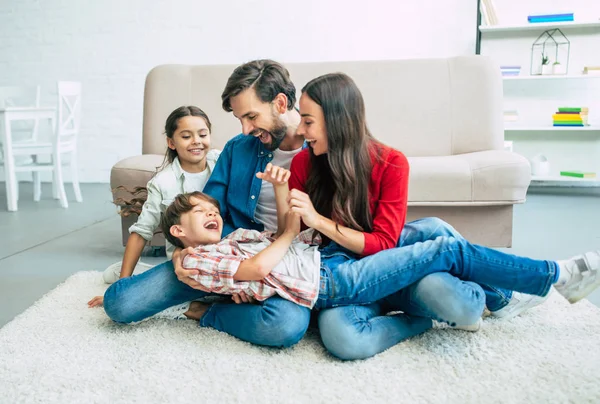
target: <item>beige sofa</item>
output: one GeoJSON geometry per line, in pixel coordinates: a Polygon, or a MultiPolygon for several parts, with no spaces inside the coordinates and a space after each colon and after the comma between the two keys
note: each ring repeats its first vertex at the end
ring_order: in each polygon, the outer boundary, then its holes
{"type": "MultiPolygon", "coordinates": [[[[490,246],[511,246],[512,236],[513,204],[524,203],[530,180],[529,162],[521,156],[503,150],[502,81],[498,66],[483,56],[389,61],[371,61],[328,63],[285,64],[299,91],[306,82],[321,74],[339,71],[349,74],[357,83],[365,98],[368,124],[374,136],[381,141],[398,149],[407,155],[411,164],[408,220],[429,216],[437,216],[449,222],[471,241],[490,246]]],[[[240,133],[240,124],[232,115],[222,111],[220,95],[235,65],[161,65],[149,72],[145,83],[142,155],[128,158],[116,164],[111,172],[111,187],[144,185],[162,160],[166,146],[163,128],[165,119],[172,110],[181,105],[197,105],[207,112],[213,123],[213,146],[221,149],[227,140],[240,133]]],[[[128,237],[127,229],[136,217],[123,219],[123,242],[128,237]]],[[[151,244],[162,245],[162,235],[158,233],[151,244]]]]}

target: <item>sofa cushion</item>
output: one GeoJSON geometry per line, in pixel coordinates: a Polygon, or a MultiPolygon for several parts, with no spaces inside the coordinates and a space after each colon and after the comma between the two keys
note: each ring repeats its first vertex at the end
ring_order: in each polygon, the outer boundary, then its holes
{"type": "Polygon", "coordinates": [[[145,187],[148,182],[155,173],[158,167],[162,166],[164,159],[164,155],[149,154],[145,155],[141,155],[125,158],[114,165],[111,170],[110,183],[113,193],[114,199],[121,198],[128,200],[131,196],[131,192],[137,187],[145,187]],[[121,189],[117,190],[116,187],[122,187],[126,190],[121,189]]]}
{"type": "Polygon", "coordinates": [[[435,205],[495,205],[521,203],[525,201],[527,189],[530,182],[530,166],[528,160],[519,155],[501,150],[491,150],[450,156],[430,157],[409,157],[410,169],[409,194],[409,204],[414,206],[435,205]]]}

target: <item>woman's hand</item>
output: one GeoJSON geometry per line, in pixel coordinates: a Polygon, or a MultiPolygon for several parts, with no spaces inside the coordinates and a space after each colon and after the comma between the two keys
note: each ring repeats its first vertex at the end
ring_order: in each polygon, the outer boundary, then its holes
{"type": "Polygon", "coordinates": [[[273,184],[274,186],[287,184],[291,174],[290,170],[268,163],[265,169],[264,173],[260,172],[256,173],[257,178],[264,180],[273,184]]]}
{"type": "Polygon", "coordinates": [[[303,221],[308,227],[319,230],[320,227],[324,219],[315,209],[308,195],[307,194],[296,189],[292,189],[289,193],[288,200],[288,204],[291,212],[297,213],[301,216],[303,221]]]}
{"type": "Polygon", "coordinates": [[[96,296],[88,302],[88,307],[91,308],[101,306],[103,305],[103,296],[96,296]]]}
{"type": "Polygon", "coordinates": [[[175,269],[175,273],[179,281],[194,289],[200,289],[201,284],[190,277],[191,276],[198,275],[199,271],[195,269],[188,270],[184,268],[182,264],[186,255],[194,253],[194,248],[190,247],[182,250],[178,249],[173,253],[172,260],[175,269]]]}

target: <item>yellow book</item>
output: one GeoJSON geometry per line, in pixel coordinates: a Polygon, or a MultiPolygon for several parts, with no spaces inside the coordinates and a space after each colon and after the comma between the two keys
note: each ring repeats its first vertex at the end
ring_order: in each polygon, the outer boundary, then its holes
{"type": "Polygon", "coordinates": [[[554,114],[552,118],[556,121],[581,121],[583,118],[579,115],[581,114],[554,114]]]}

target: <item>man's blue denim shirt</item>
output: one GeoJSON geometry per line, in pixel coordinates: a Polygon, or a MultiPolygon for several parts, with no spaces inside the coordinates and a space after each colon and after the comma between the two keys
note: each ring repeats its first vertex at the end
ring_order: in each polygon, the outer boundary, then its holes
{"type": "Polygon", "coordinates": [[[253,136],[240,134],[227,142],[219,157],[212,173],[203,191],[217,200],[220,205],[221,214],[224,223],[222,237],[226,236],[238,228],[252,229],[263,231],[264,225],[253,220],[262,184],[262,180],[256,177],[256,172],[263,172],[273,157],[272,153],[264,147],[261,141],[253,136]]]}

